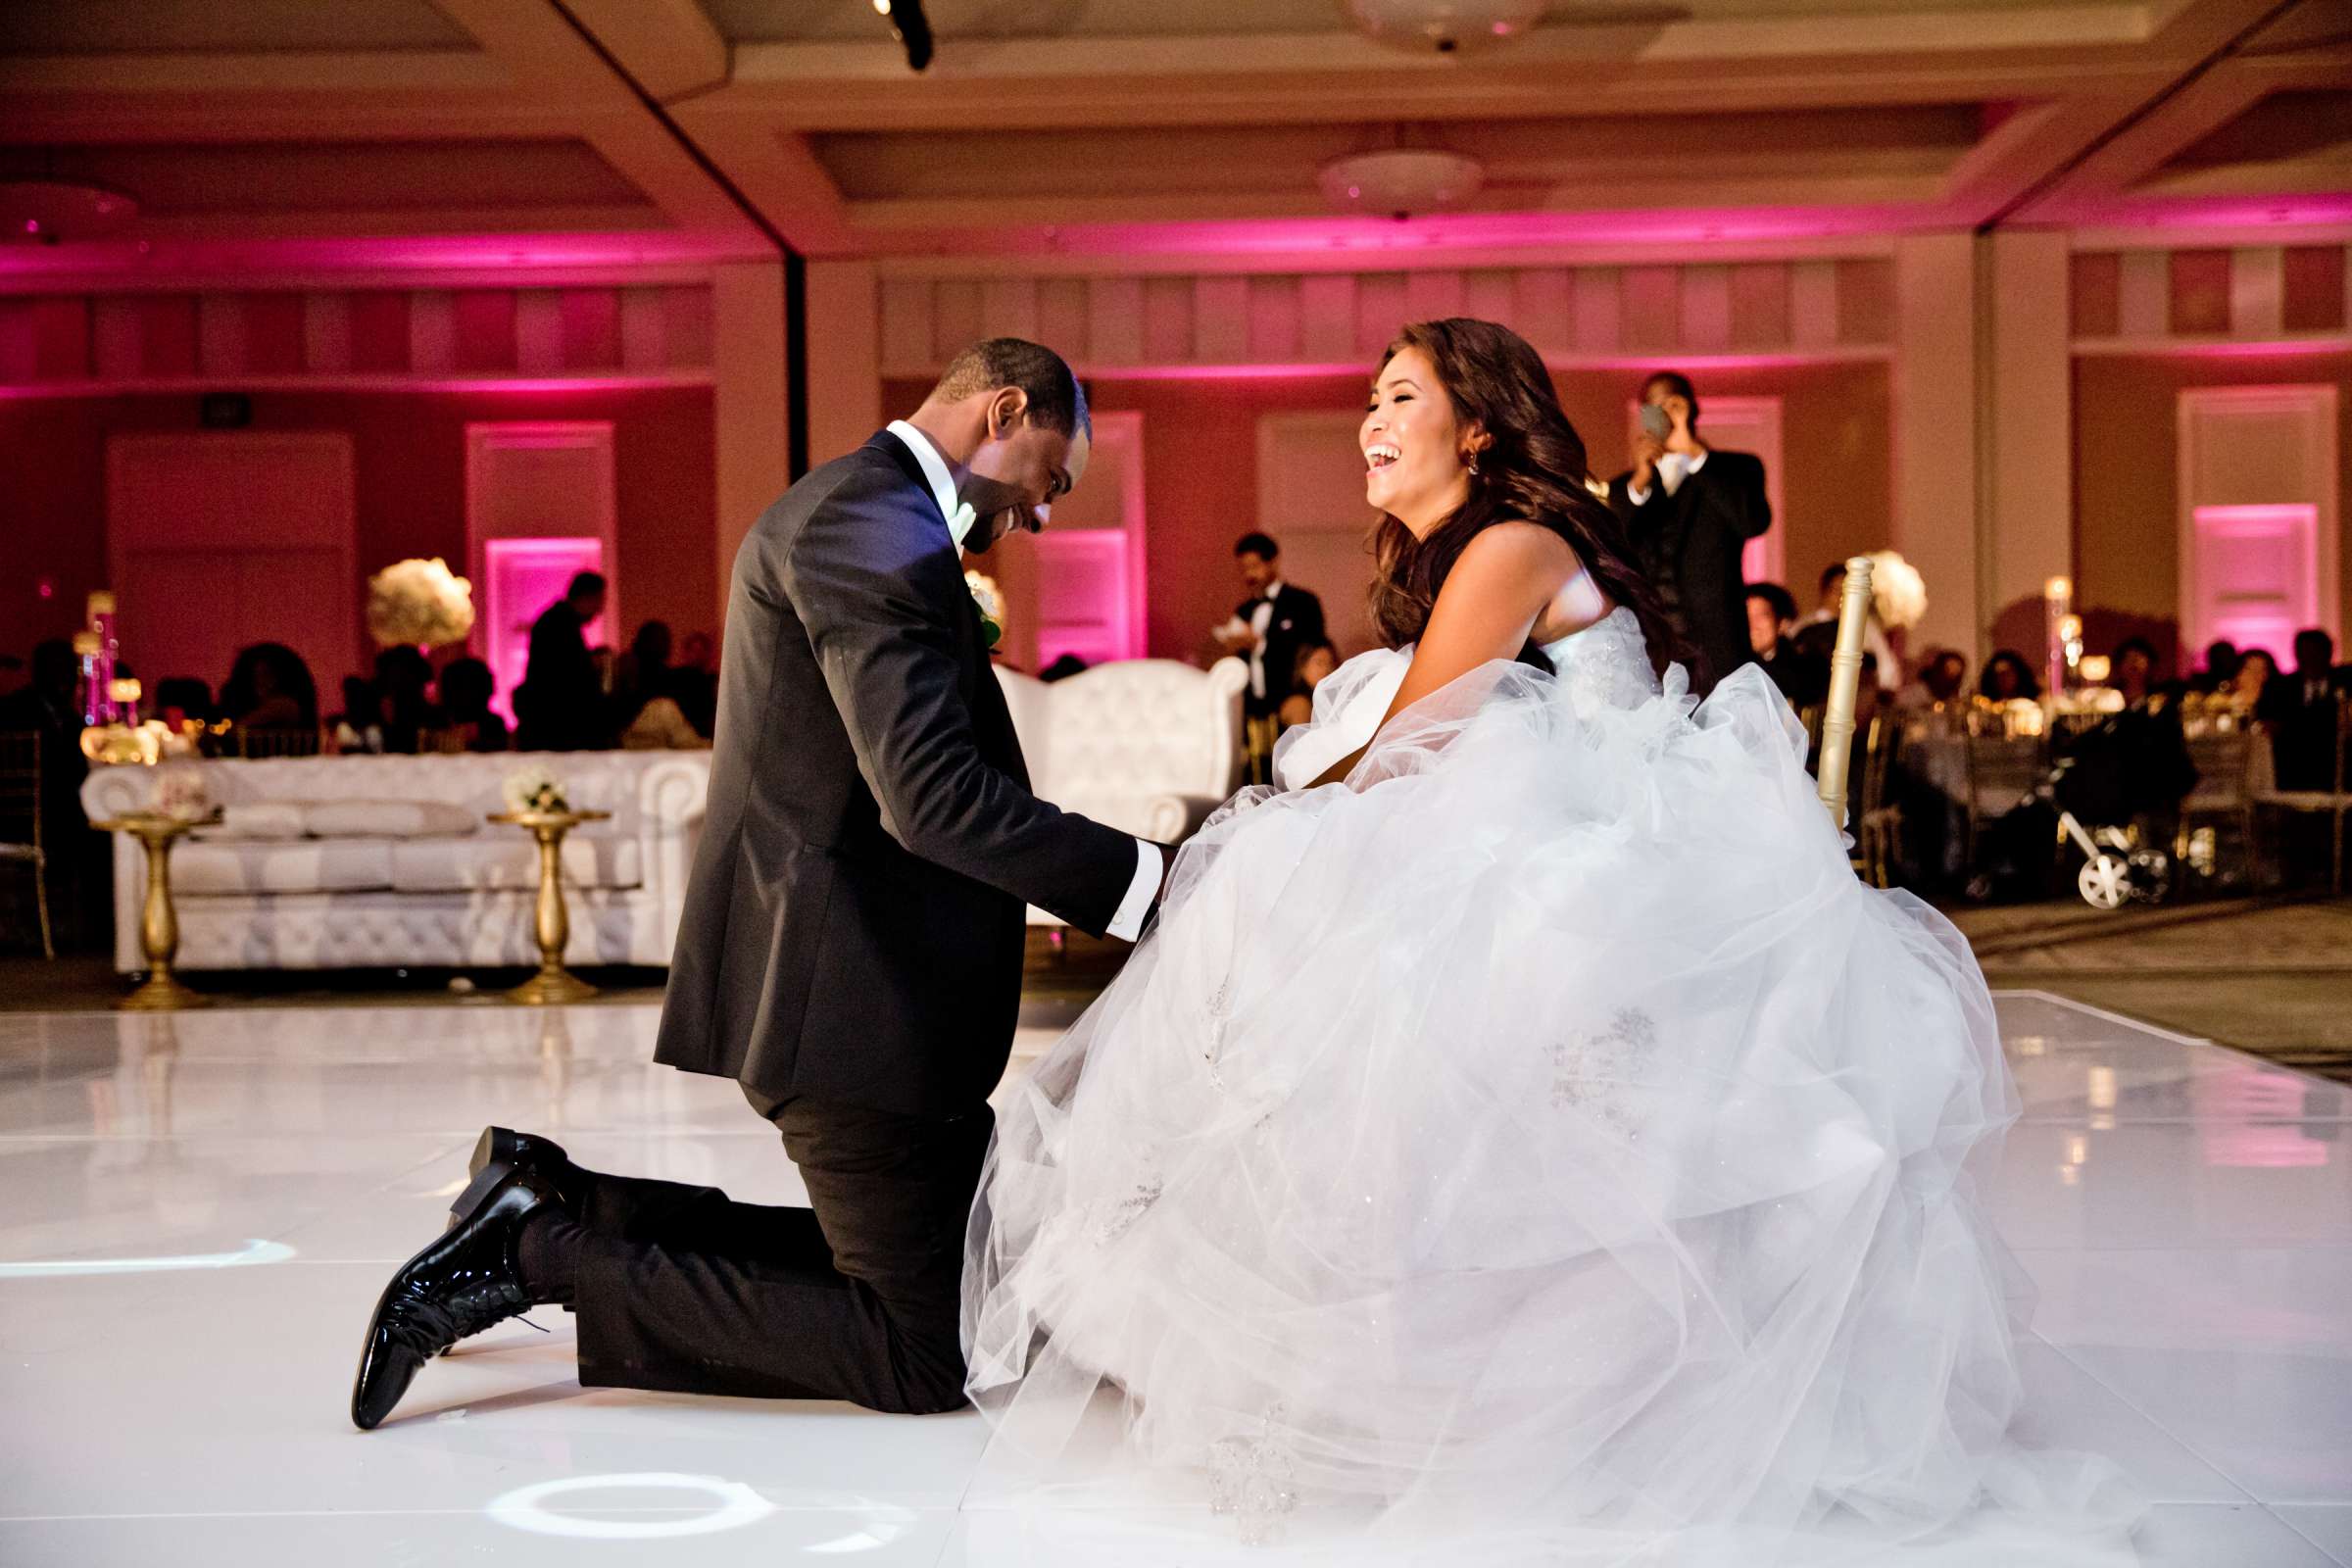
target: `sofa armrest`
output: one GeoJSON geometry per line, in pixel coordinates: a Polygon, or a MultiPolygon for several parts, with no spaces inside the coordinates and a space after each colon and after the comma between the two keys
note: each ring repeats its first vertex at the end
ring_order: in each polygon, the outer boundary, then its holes
{"type": "Polygon", "coordinates": [[[1178,844],[1193,835],[1222,803],[1220,798],[1201,795],[1167,793],[1148,797],[1143,803],[1146,836],[1164,844],[1178,844]]]}
{"type": "Polygon", "coordinates": [[[93,822],[146,809],[152,801],[158,769],[136,764],[118,764],[93,767],[84,780],[79,793],[85,815],[93,822]]]}

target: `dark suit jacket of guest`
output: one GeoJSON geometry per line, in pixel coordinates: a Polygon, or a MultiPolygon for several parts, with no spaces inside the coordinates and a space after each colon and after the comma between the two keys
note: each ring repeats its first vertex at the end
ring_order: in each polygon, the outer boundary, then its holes
{"type": "Polygon", "coordinates": [[[514,693],[518,724],[517,746],[521,750],[558,751],[596,749],[610,744],[601,680],[584,639],[585,624],[567,600],[560,600],[539,615],[530,632],[525,676],[514,693]]]}
{"type": "Polygon", "coordinates": [[[1631,496],[1631,471],[1620,475],[1610,485],[1610,503],[1627,524],[1642,569],[1656,582],[1671,573],[1680,607],[1670,607],[1673,622],[1710,665],[1702,677],[1693,671],[1694,689],[1706,690],[1751,657],[1745,619],[1745,581],[1740,558],[1745,541],[1766,532],[1772,522],[1762,461],[1750,454],[1710,449],[1702,467],[1688,475],[1672,496],[1654,476],[1644,504],[1637,506],[1631,496]]]}
{"type": "Polygon", "coordinates": [[[2301,674],[2274,676],[2266,685],[2255,715],[2271,726],[2277,786],[2289,790],[2326,790],[2332,787],[2335,778],[2333,750],[2337,742],[2336,703],[2352,688],[2352,666],[2341,666],[2313,681],[2301,674]],[[2315,695],[2311,686],[2324,683],[2324,689],[2315,695]]]}
{"type": "MultiPolygon", "coordinates": [[[[1274,713],[1291,692],[1298,658],[1301,649],[1326,640],[1324,611],[1316,594],[1285,581],[1273,599],[1273,611],[1266,633],[1263,660],[1266,693],[1262,701],[1249,688],[1245,688],[1245,710],[1253,716],[1274,713]]],[[[1249,623],[1263,596],[1245,601],[1237,608],[1236,616],[1249,623]]]]}
{"type": "Polygon", "coordinates": [[[1750,655],[1793,708],[1801,709],[1825,703],[1829,685],[1830,662],[1818,654],[1800,648],[1789,638],[1782,637],[1771,659],[1754,659],[1751,644],[1750,655]]]}
{"type": "Polygon", "coordinates": [[[911,454],[888,432],[804,477],[760,517],[738,552],[731,576],[707,815],[687,891],[655,1059],[677,1067],[733,1078],[775,1100],[800,1096],[907,1115],[956,1114],[981,1102],[1004,1071],[1016,1020],[1029,903],[1098,936],[1109,925],[1138,871],[1134,839],[1035,799],[954,540],[911,454]]]}

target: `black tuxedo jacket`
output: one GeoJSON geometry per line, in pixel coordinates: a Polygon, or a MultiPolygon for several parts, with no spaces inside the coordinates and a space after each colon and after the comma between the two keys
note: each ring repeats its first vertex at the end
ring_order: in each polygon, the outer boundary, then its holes
{"type": "Polygon", "coordinates": [[[1772,520],[1762,461],[1750,454],[1710,450],[1702,467],[1688,476],[1671,497],[1654,477],[1645,504],[1636,506],[1631,495],[1631,472],[1619,475],[1610,485],[1610,503],[1627,524],[1643,571],[1667,593],[1670,617],[1710,665],[1702,681],[1694,671],[1694,687],[1705,690],[1750,658],[1745,617],[1745,586],[1741,558],[1744,542],[1767,531],[1772,520]]]}
{"type": "MultiPolygon", "coordinates": [[[[1300,649],[1326,639],[1324,612],[1317,595],[1286,581],[1274,598],[1262,656],[1266,690],[1262,700],[1250,688],[1245,688],[1246,710],[1253,715],[1276,712],[1290,693],[1300,649]]],[[[1235,614],[1246,623],[1250,622],[1261,598],[1243,601],[1235,614]]]]}
{"type": "Polygon", "coordinates": [[[955,1114],[981,1102],[1004,1072],[1017,1016],[1027,903],[1099,936],[1113,918],[1138,870],[1134,839],[1035,799],[954,541],[910,453],[889,433],[805,476],[760,517],[738,553],[731,577],[707,818],[688,885],[655,1059],[689,1070],[732,1077],[773,1099],[800,1097],[907,1114],[955,1114]]]}

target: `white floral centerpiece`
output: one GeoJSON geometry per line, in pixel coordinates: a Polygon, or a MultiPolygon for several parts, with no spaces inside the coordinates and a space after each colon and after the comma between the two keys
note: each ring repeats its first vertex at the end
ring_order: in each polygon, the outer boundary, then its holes
{"type": "Polygon", "coordinates": [[[981,612],[987,646],[993,650],[1002,639],[1004,628],[1004,597],[994,579],[976,570],[967,570],[965,574],[966,585],[981,612]]]}
{"type": "Polygon", "coordinates": [[[214,808],[209,786],[200,769],[186,765],[161,767],[156,774],[150,808],[155,815],[180,822],[204,822],[212,816],[214,808]]]}
{"type": "Polygon", "coordinates": [[[367,622],[371,635],[381,647],[402,646],[438,647],[464,641],[470,633],[475,619],[468,579],[453,575],[442,558],[406,560],[385,568],[369,578],[367,622]]]}
{"type": "Polygon", "coordinates": [[[1872,586],[1873,612],[1882,626],[1888,630],[1903,630],[1918,624],[1924,617],[1929,606],[1923,577],[1899,553],[1889,549],[1873,553],[1869,558],[1873,564],[1872,586]]]}
{"type": "Polygon", "coordinates": [[[568,812],[570,807],[560,779],[544,765],[531,764],[519,767],[509,773],[503,781],[502,794],[508,809],[514,814],[568,812]]]}

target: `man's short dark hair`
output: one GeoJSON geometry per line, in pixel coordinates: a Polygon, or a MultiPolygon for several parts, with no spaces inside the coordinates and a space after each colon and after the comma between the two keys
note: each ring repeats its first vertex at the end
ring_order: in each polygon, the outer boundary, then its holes
{"type": "Polygon", "coordinates": [[[1279,557],[1279,548],[1275,541],[1264,532],[1252,531],[1242,536],[1235,546],[1234,553],[1237,559],[1243,555],[1253,554],[1270,563],[1279,557]]]}
{"type": "Polygon", "coordinates": [[[1679,371],[1661,370],[1651,374],[1643,383],[1644,397],[1650,387],[1664,385],[1671,394],[1684,398],[1690,407],[1690,422],[1694,426],[1699,419],[1700,404],[1693,385],[1688,376],[1679,371]]]}
{"type": "Polygon", "coordinates": [[[1768,603],[1777,621],[1785,623],[1794,621],[1798,614],[1798,607],[1793,597],[1785,586],[1772,582],[1757,582],[1746,585],[1745,597],[1750,599],[1761,598],[1768,603]]]}
{"type": "Polygon", "coordinates": [[[2319,672],[2309,666],[2325,666],[2331,662],[2334,649],[2333,637],[2325,628],[2312,627],[2297,631],[2292,644],[2298,664],[2298,673],[2314,673],[2319,672]]]}
{"type": "Polygon", "coordinates": [[[600,572],[584,570],[575,574],[566,591],[566,599],[577,599],[591,595],[603,595],[607,589],[607,580],[600,572]]]}
{"type": "Polygon", "coordinates": [[[1847,575],[1847,566],[1840,561],[1832,564],[1824,569],[1819,580],[1820,591],[1827,592],[1834,583],[1840,581],[1847,575]]]}
{"type": "Polygon", "coordinates": [[[2135,652],[2145,657],[2151,665],[2156,663],[2158,656],[2153,643],[2145,637],[2134,635],[2124,639],[2115,646],[2111,656],[2112,661],[2119,662],[2129,655],[2135,652]]]}
{"type": "Polygon", "coordinates": [[[1028,416],[1036,422],[1062,435],[1091,434],[1091,416],[1085,392],[1068,364],[1056,352],[1033,342],[1009,336],[979,341],[958,353],[947,368],[931,396],[951,403],[1011,386],[1026,393],[1028,416]]]}

